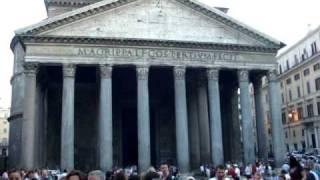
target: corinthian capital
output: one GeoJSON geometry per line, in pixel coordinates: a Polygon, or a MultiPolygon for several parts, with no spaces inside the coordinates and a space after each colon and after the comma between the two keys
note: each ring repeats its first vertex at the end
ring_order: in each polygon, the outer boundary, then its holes
{"type": "Polygon", "coordinates": [[[137,79],[140,80],[146,80],[148,79],[149,69],[147,66],[141,66],[136,68],[137,75],[137,79]]]}
{"type": "Polygon", "coordinates": [[[239,81],[249,81],[249,71],[247,70],[240,70],[239,69],[238,74],[239,81]]]}
{"type": "Polygon", "coordinates": [[[212,68],[207,70],[207,74],[208,80],[213,80],[218,81],[219,79],[219,69],[215,68],[212,68]]]}
{"type": "Polygon", "coordinates": [[[35,76],[38,71],[38,69],[39,65],[36,63],[25,63],[23,64],[24,70],[25,75],[30,76],[35,76]]]}
{"type": "Polygon", "coordinates": [[[277,70],[273,69],[273,70],[268,71],[268,75],[267,78],[268,76],[268,81],[271,82],[278,80],[277,79],[277,70]]]}
{"type": "Polygon", "coordinates": [[[185,79],[185,75],[186,69],[185,67],[176,66],[178,67],[174,67],[174,78],[177,80],[184,80],[185,79]]]}
{"type": "Polygon", "coordinates": [[[104,65],[100,65],[100,74],[101,78],[111,78],[112,76],[112,67],[111,65],[107,65],[103,64],[104,65]]]}
{"type": "Polygon", "coordinates": [[[66,77],[73,77],[75,76],[76,66],[73,64],[63,64],[63,76],[66,77]]]}

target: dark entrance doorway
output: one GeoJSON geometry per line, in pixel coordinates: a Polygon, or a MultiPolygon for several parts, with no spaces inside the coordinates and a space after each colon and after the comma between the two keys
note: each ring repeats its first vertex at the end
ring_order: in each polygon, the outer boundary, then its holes
{"type": "Polygon", "coordinates": [[[137,128],[137,109],[132,107],[133,108],[124,108],[122,112],[122,146],[123,152],[122,150],[123,164],[124,166],[135,165],[139,164],[138,163],[138,149],[137,128]]]}

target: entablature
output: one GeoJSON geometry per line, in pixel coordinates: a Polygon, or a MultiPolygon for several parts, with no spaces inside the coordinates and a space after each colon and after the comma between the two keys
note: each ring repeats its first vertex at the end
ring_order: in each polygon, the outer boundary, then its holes
{"type": "Polygon", "coordinates": [[[142,65],[171,66],[206,67],[212,67],[236,69],[241,68],[266,70],[275,69],[277,66],[275,55],[276,49],[272,49],[264,47],[256,47],[228,44],[197,43],[191,42],[162,41],[158,40],[120,39],[105,39],[83,38],[44,37],[22,36],[20,38],[26,48],[25,62],[54,63],[97,64],[125,64],[142,65]]]}

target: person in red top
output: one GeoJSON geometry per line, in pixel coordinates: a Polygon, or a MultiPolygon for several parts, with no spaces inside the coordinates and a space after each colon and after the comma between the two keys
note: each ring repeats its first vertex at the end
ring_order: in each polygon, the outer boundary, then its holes
{"type": "Polygon", "coordinates": [[[231,166],[228,168],[227,176],[229,177],[236,178],[237,176],[237,175],[234,168],[231,166]]]}

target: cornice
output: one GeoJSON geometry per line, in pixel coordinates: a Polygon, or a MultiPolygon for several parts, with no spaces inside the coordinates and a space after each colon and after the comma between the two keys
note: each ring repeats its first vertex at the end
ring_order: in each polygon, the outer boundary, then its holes
{"type": "MultiPolygon", "coordinates": [[[[307,39],[311,37],[320,32],[320,25],[315,29],[311,31],[312,32],[306,34],[303,38],[297,41],[296,43],[289,47],[278,55],[277,58],[278,59],[279,59],[288,54],[294,49],[300,45],[301,44],[302,44],[307,41],[307,39]]],[[[314,39],[316,39],[315,37],[314,39]]]]}
{"type": "MultiPolygon", "coordinates": [[[[87,4],[88,5],[78,9],[74,11],[69,12],[59,15],[35,25],[34,27],[30,26],[26,28],[26,31],[22,30],[22,32],[16,31],[16,34],[27,35],[34,35],[48,30],[54,28],[82,19],[99,13],[110,9],[118,7],[131,2],[138,1],[136,0],[114,0],[109,3],[107,3],[99,2],[91,5],[87,4]]],[[[69,4],[66,2],[51,2],[54,3],[65,3],[69,4]]],[[[71,3],[75,3],[73,2],[68,2],[71,3]]]]}
{"type": "Polygon", "coordinates": [[[94,2],[89,2],[77,1],[73,1],[57,0],[47,0],[46,3],[47,6],[67,6],[78,7],[82,7],[93,3],[94,2]]]}
{"type": "MultiPolygon", "coordinates": [[[[77,9],[73,11],[65,13],[44,21],[32,26],[16,31],[16,34],[21,35],[34,35],[48,30],[54,28],[85,18],[110,9],[115,8],[128,3],[133,2],[138,0],[111,0],[109,1],[103,1],[77,9]]],[[[176,0],[184,5],[204,14],[205,15],[214,19],[249,36],[265,44],[270,47],[273,47],[279,49],[285,45],[284,43],[275,40],[268,36],[253,29],[246,25],[239,22],[216,9],[209,7],[194,0],[176,0]]],[[[54,2],[57,3],[68,3],[63,1],[61,2],[54,2]]],[[[71,3],[76,3],[74,2],[68,2],[71,3]]]]}
{"type": "Polygon", "coordinates": [[[301,62],[298,64],[292,67],[288,70],[283,72],[284,73],[279,74],[278,77],[281,81],[281,79],[286,79],[287,77],[292,75],[296,73],[298,72],[296,71],[300,71],[305,68],[311,64],[315,62],[318,62],[320,59],[320,52],[319,52],[314,55],[305,60],[306,61],[301,62]]]}
{"type": "Polygon", "coordinates": [[[113,45],[141,46],[166,47],[188,48],[201,49],[218,50],[241,51],[252,52],[271,53],[275,54],[277,52],[277,48],[271,48],[263,46],[253,46],[234,44],[225,44],[205,42],[182,41],[164,40],[133,39],[113,38],[102,38],[80,37],[69,37],[47,36],[16,36],[12,42],[10,47],[14,47],[14,43],[21,42],[25,47],[27,43],[37,43],[42,44],[40,43],[65,44],[76,44],[113,45]]]}
{"type": "Polygon", "coordinates": [[[253,38],[271,46],[277,47],[279,49],[285,46],[285,44],[281,42],[278,44],[274,42],[276,40],[272,40],[265,37],[261,33],[256,32],[248,28],[248,27],[241,23],[241,24],[235,20],[230,17],[228,17],[224,12],[222,16],[222,13],[214,12],[208,8],[204,6],[202,6],[192,0],[175,0],[197,11],[201,12],[206,15],[220,22],[240,31],[241,32],[253,38]]]}

